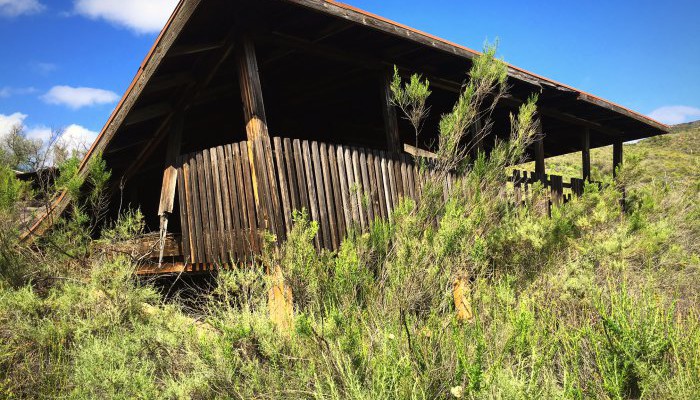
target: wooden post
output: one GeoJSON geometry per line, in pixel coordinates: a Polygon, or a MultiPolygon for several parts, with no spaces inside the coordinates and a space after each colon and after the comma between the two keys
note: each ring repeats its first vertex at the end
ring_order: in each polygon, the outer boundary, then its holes
{"type": "MultiPolygon", "coordinates": [[[[236,52],[236,59],[238,67],[240,88],[248,141],[248,155],[251,168],[251,173],[256,209],[260,213],[267,228],[277,235],[278,239],[282,236],[284,227],[280,202],[273,169],[272,148],[268,130],[258,65],[253,41],[248,37],[244,37],[236,52]]],[[[271,318],[281,331],[286,332],[290,331],[293,314],[292,295],[291,289],[286,283],[279,266],[268,266],[267,274],[271,277],[273,283],[268,294],[268,306],[271,318]]]]}
{"type": "Polygon", "coordinates": [[[617,168],[622,164],[623,158],[623,144],[622,140],[618,139],[613,144],[613,176],[616,177],[617,173],[617,168]]]}
{"type": "Polygon", "coordinates": [[[589,181],[591,172],[590,155],[590,132],[589,128],[583,128],[582,138],[582,177],[584,181],[589,181]]]}
{"type": "Polygon", "coordinates": [[[281,213],[277,190],[277,186],[274,176],[272,156],[272,148],[268,131],[261,84],[257,60],[253,41],[248,37],[244,37],[236,50],[236,60],[238,68],[240,88],[244,114],[246,132],[249,143],[248,148],[248,156],[251,167],[253,193],[257,210],[261,213],[266,228],[279,236],[282,234],[282,221],[277,217],[277,213],[281,213]]]}
{"type": "Polygon", "coordinates": [[[166,152],[165,167],[163,175],[162,186],[158,213],[160,220],[159,264],[159,267],[162,263],[169,216],[173,213],[175,193],[177,184],[177,171],[176,160],[180,152],[182,139],[182,134],[184,122],[184,110],[178,110],[172,119],[166,152]]]}
{"type": "Polygon", "coordinates": [[[544,150],[544,146],[543,142],[544,136],[542,132],[541,121],[538,126],[537,133],[537,137],[535,143],[535,173],[536,177],[544,183],[546,183],[546,178],[544,150]]]}
{"type": "Polygon", "coordinates": [[[382,88],[381,92],[382,96],[382,112],[384,121],[387,144],[387,148],[390,153],[399,154],[403,149],[398,127],[398,121],[396,109],[391,100],[392,96],[391,89],[391,83],[393,75],[393,71],[387,70],[382,77],[382,88]]]}

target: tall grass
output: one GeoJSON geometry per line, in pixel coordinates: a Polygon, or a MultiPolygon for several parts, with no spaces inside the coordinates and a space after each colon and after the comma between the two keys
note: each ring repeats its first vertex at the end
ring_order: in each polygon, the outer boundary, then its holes
{"type": "MultiPolygon", "coordinates": [[[[295,213],[293,230],[281,248],[267,253],[254,264],[217,274],[215,286],[188,303],[163,299],[154,283],[135,278],[133,261],[125,257],[96,253],[91,239],[73,234],[93,222],[75,213],[34,250],[24,248],[9,236],[0,243],[0,398],[198,398],[423,399],[446,398],[609,398],[700,399],[700,311],[696,289],[700,284],[698,175],[687,177],[692,183],[682,191],[664,190],[637,172],[635,162],[626,162],[618,182],[627,185],[626,214],[620,208],[620,192],[612,183],[606,187],[587,186],[583,197],[554,209],[549,218],[537,193],[519,208],[504,184],[506,166],[520,158],[534,131],[534,99],[515,114],[511,142],[497,143],[494,151],[470,162],[467,155],[453,149],[445,166],[461,168],[463,175],[445,202],[440,183],[426,186],[420,201],[403,200],[389,221],[375,221],[368,231],[348,235],[337,252],[317,252],[313,244],[318,225],[304,211],[295,213]],[[267,302],[272,281],[264,273],[277,265],[294,294],[293,329],[282,332],[270,319],[267,302]],[[453,287],[457,279],[467,279],[472,319],[466,322],[455,317],[453,287]]],[[[130,211],[103,231],[104,240],[124,239],[142,230],[141,213],[130,211]]],[[[460,125],[474,104],[468,101],[446,118],[460,125]]],[[[0,190],[19,190],[9,177],[0,190]]],[[[464,135],[462,128],[452,126],[444,135],[464,135]]],[[[98,204],[98,197],[86,197],[86,206],[98,204]]],[[[490,77],[499,85],[499,72],[490,77]]],[[[13,200],[14,192],[0,196],[13,200]]]]}

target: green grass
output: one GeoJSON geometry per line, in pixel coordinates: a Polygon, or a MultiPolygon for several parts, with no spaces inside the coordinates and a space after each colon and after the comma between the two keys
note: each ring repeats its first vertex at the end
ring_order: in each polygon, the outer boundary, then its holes
{"type": "MultiPolygon", "coordinates": [[[[637,142],[624,144],[623,152],[624,160],[638,161],[645,181],[660,180],[671,182],[685,180],[697,173],[700,154],[700,122],[696,122],[673,127],[670,134],[654,137],[637,142]]],[[[547,172],[568,177],[581,177],[581,154],[578,152],[550,158],[545,161],[545,167],[547,172]]],[[[612,146],[608,146],[591,150],[591,159],[592,179],[601,181],[612,174],[612,146]]],[[[534,163],[528,163],[523,167],[528,170],[534,170],[534,163]]]]}
{"type": "MultiPolygon", "coordinates": [[[[491,399],[610,398],[683,399],[700,398],[700,175],[698,171],[699,128],[692,126],[671,135],[625,146],[626,160],[619,181],[627,186],[627,212],[620,211],[620,193],[611,186],[599,191],[591,185],[583,197],[553,210],[551,218],[544,215],[536,197],[517,210],[501,192],[502,183],[487,161],[455,187],[457,192],[446,204],[430,201],[436,190],[427,189],[424,203],[403,202],[390,222],[376,222],[368,232],[347,238],[338,252],[317,254],[311,244],[317,228],[303,213],[296,216],[294,230],[278,253],[269,252],[254,266],[219,274],[214,289],[165,302],[152,283],[133,278],[134,264],[127,259],[92,252],[85,259],[60,252],[45,244],[40,250],[24,248],[2,233],[0,240],[0,398],[198,398],[419,399],[450,398],[491,399]],[[270,283],[263,271],[271,265],[280,265],[295,296],[294,330],[280,333],[268,317],[267,294],[270,283]],[[457,276],[470,276],[473,322],[459,322],[454,315],[452,285],[457,276]]],[[[102,235],[109,241],[141,230],[140,214],[131,212],[102,235]]],[[[580,160],[576,154],[548,160],[548,169],[574,176],[580,160]]],[[[75,221],[54,232],[55,242],[88,249],[80,235],[71,235],[75,221]]],[[[601,148],[592,154],[597,175],[610,174],[610,151],[601,148]]],[[[0,223],[11,227],[11,211],[3,211],[0,223]]]]}

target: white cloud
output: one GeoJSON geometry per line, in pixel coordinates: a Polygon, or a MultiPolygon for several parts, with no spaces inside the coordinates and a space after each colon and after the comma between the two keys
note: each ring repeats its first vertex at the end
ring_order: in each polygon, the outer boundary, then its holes
{"type": "Polygon", "coordinates": [[[650,113],[649,117],[666,124],[673,125],[686,122],[689,122],[700,118],[700,108],[690,107],[692,106],[682,106],[666,106],[658,108],[650,113]]]}
{"type": "Polygon", "coordinates": [[[17,112],[14,113],[9,115],[0,114],[0,137],[5,135],[9,133],[12,128],[17,125],[23,125],[24,121],[28,115],[17,112]]]}
{"type": "Polygon", "coordinates": [[[49,104],[56,104],[68,106],[69,108],[76,109],[89,106],[112,103],[118,100],[119,96],[114,92],[102,89],[84,87],[54,86],[41,98],[49,104]]]}
{"type": "Polygon", "coordinates": [[[25,130],[26,137],[30,139],[38,139],[47,144],[53,138],[55,134],[60,134],[55,143],[66,147],[68,150],[76,150],[83,151],[88,149],[97,137],[98,132],[90,130],[78,124],[71,124],[64,128],[57,131],[44,125],[38,125],[25,130]]]}
{"type": "Polygon", "coordinates": [[[16,17],[22,15],[32,14],[40,12],[46,7],[37,0],[0,0],[0,16],[5,17],[16,17]]]}
{"type": "Polygon", "coordinates": [[[158,32],[165,24],[178,2],[178,0],[75,0],[74,5],[75,12],[92,19],[103,19],[118,25],[126,27],[138,33],[147,33],[158,32]]]}
{"type": "Polygon", "coordinates": [[[87,151],[89,148],[95,140],[98,134],[98,132],[90,130],[82,126],[76,124],[72,124],[64,129],[63,133],[59,139],[59,142],[70,150],[87,151]]]}
{"type": "Polygon", "coordinates": [[[24,135],[29,139],[37,139],[43,142],[49,141],[52,137],[53,133],[52,129],[44,125],[38,125],[30,128],[25,128],[24,135]]]}
{"type": "MultiPolygon", "coordinates": [[[[37,139],[42,141],[45,146],[50,145],[49,141],[55,138],[55,144],[62,146],[71,153],[74,150],[80,153],[83,153],[88,150],[97,137],[98,132],[90,130],[78,124],[71,124],[64,128],[59,130],[53,129],[45,125],[34,125],[30,126],[24,125],[28,115],[17,112],[9,115],[0,114],[0,140],[11,131],[12,127],[19,125],[24,126],[24,135],[29,139],[37,139]],[[58,134],[61,134],[57,139],[53,136],[58,134]]],[[[47,164],[53,164],[53,154],[48,154],[47,164]]]]}
{"type": "Polygon", "coordinates": [[[34,93],[38,90],[32,87],[18,88],[6,87],[2,87],[0,90],[0,98],[8,98],[15,95],[25,95],[34,93]]]}

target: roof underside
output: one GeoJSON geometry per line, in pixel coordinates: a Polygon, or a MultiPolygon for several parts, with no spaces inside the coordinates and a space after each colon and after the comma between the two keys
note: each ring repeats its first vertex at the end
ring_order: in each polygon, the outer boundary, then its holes
{"type": "MultiPolygon", "coordinates": [[[[296,129],[291,118],[304,125],[305,110],[315,114],[315,120],[327,129],[336,129],[336,136],[347,135],[342,126],[324,122],[318,115],[329,114],[327,109],[304,109],[321,97],[330,107],[336,103],[348,113],[333,116],[352,133],[362,129],[363,114],[353,108],[375,106],[352,89],[373,90],[367,78],[396,65],[406,74],[417,72],[429,78],[434,92],[435,102],[448,104],[466,79],[466,73],[476,52],[335,2],[320,0],[182,0],[128,91],[103,130],[92,150],[102,150],[118,177],[143,166],[134,160],[149,156],[143,151],[162,138],[169,119],[185,108],[192,123],[187,130],[202,129],[242,133],[239,93],[233,58],[236,40],[243,34],[252,35],[256,43],[270,128],[273,135],[288,135],[296,129]],[[333,98],[333,92],[343,93],[345,103],[333,98]]],[[[664,125],[617,105],[511,66],[509,70],[510,97],[502,101],[497,111],[494,132],[507,132],[507,115],[532,93],[539,93],[538,106],[545,133],[545,153],[548,157],[580,150],[580,132],[585,127],[591,131],[591,148],[608,145],[617,140],[629,141],[665,133],[669,129],[664,125]]],[[[190,148],[213,145],[220,139],[215,137],[190,143],[190,148]]],[[[436,103],[433,119],[447,109],[436,103]]],[[[368,137],[377,135],[368,121],[365,128],[368,137]]],[[[361,135],[353,133],[359,144],[366,144],[361,135]]],[[[163,165],[156,159],[154,167],[163,165]]]]}
{"type": "MultiPolygon", "coordinates": [[[[148,176],[159,182],[164,160],[164,141],[169,123],[175,116],[185,115],[183,153],[245,138],[245,133],[234,57],[237,40],[244,34],[252,36],[255,41],[271,135],[309,138],[370,146],[384,141],[377,77],[395,65],[405,74],[421,73],[431,81],[431,119],[425,124],[436,126],[440,113],[448,111],[464,81],[476,52],[339,3],[321,0],[181,0],[123,97],[80,166],[84,174],[88,158],[102,152],[115,177],[148,176]]],[[[539,93],[538,109],[545,134],[545,157],[581,150],[581,130],[589,128],[591,148],[608,145],[618,140],[628,141],[666,133],[669,127],[617,105],[509,65],[510,97],[499,104],[494,117],[494,134],[508,135],[508,114],[532,93],[539,93]]],[[[59,213],[69,200],[63,195],[55,206],[59,213]]]]}

